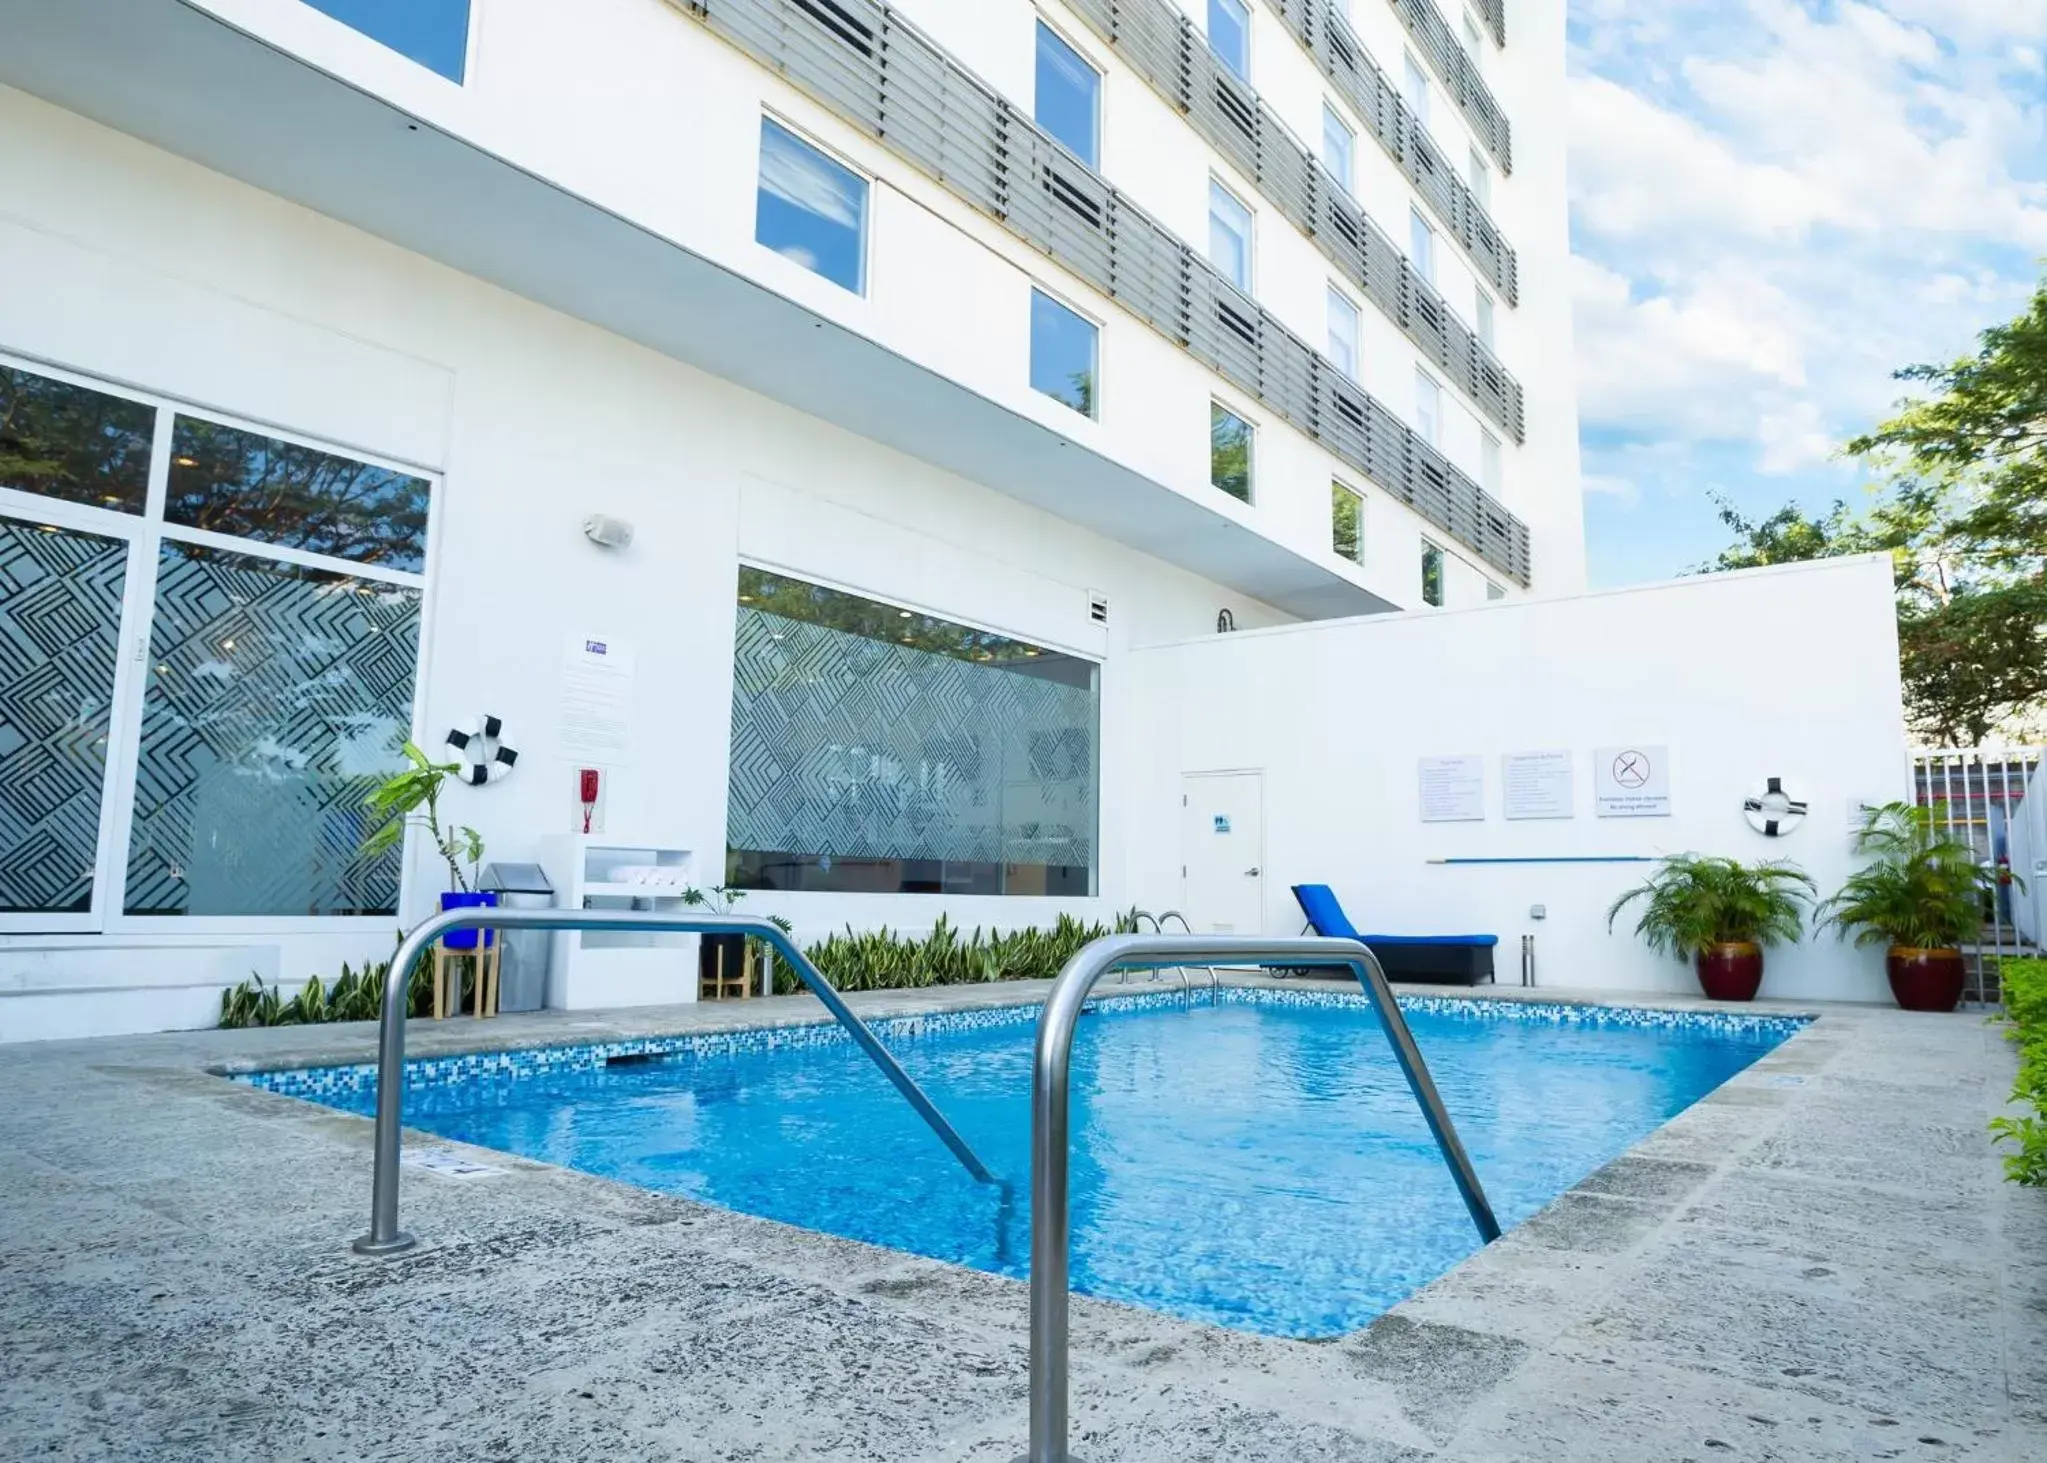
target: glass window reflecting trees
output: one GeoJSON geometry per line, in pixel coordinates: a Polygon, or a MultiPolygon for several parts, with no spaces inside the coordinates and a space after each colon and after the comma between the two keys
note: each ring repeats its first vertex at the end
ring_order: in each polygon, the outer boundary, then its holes
{"type": "Polygon", "coordinates": [[[869,182],[769,117],[762,122],[756,227],[756,242],[856,294],[864,293],[865,243],[869,182]]]}
{"type": "Polygon", "coordinates": [[[1097,380],[1100,330],[1094,323],[1039,290],[1031,290],[1030,351],[1030,382],[1034,389],[1093,419],[1098,415],[1097,380]]]}
{"type": "Polygon", "coordinates": [[[1362,565],[1364,560],[1363,501],[1360,494],[1340,482],[1332,481],[1330,490],[1331,506],[1331,536],[1332,550],[1337,556],[1350,562],[1362,565]]]}
{"type": "Polygon", "coordinates": [[[1246,503],[1253,502],[1254,427],[1244,419],[1219,403],[1211,403],[1211,482],[1214,487],[1246,503]]]}
{"type": "Polygon", "coordinates": [[[1441,607],[1445,604],[1444,589],[1444,550],[1425,539],[1422,544],[1420,568],[1421,597],[1424,604],[1431,607],[1441,607]]]}

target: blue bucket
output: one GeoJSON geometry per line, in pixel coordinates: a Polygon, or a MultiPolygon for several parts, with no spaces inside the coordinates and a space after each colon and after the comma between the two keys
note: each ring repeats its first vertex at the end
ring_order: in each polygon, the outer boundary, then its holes
{"type": "MultiPolygon", "coordinates": [[[[495,891],[468,892],[450,891],[439,895],[441,911],[467,908],[496,907],[499,899],[495,891]]],[[[481,934],[483,946],[489,947],[494,944],[495,930],[464,929],[448,932],[441,941],[444,948],[455,950],[472,950],[477,948],[481,934]]]]}

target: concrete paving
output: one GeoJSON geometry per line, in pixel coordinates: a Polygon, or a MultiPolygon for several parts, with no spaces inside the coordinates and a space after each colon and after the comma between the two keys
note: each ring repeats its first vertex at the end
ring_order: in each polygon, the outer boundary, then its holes
{"type": "MultiPolygon", "coordinates": [[[[346,1248],[368,1217],[369,1122],[225,1082],[208,1069],[370,1060],[375,1033],[357,1025],[0,1047],[0,1459],[858,1460],[862,1463],[1011,1463],[1025,1440],[1026,1301],[1017,1283],[420,1136],[418,1143],[486,1158],[504,1173],[471,1181],[406,1170],[403,1220],[424,1243],[402,1260],[364,1261],[346,1248]]],[[[1841,1007],[1492,1246],[1356,1335],[1321,1345],[1253,1337],[1082,1299],[1073,1312],[1075,1451],[1091,1462],[1398,1463],[2047,1459],[2047,1195],[2003,1186],[1984,1128],[2011,1082],[2011,1053],[1981,1018],[1841,1007]]],[[[719,1006],[412,1024],[414,1054],[821,1018],[808,996],[719,1006]]],[[[1032,998],[1041,986],[854,996],[868,1016],[1032,998]]]]}

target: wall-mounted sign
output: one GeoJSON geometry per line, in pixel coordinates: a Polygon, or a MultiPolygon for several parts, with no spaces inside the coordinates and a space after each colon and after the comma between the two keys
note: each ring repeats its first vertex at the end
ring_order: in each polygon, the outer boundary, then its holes
{"type": "Polygon", "coordinates": [[[1574,757],[1569,750],[1509,753],[1503,756],[1503,792],[1505,817],[1510,820],[1569,819],[1575,814],[1574,757]]]}
{"type": "Polygon", "coordinates": [[[632,648],[612,638],[571,633],[566,637],[559,707],[559,751],[568,759],[607,766],[623,761],[630,745],[636,657],[632,648]]]}
{"type": "Polygon", "coordinates": [[[1213,816],[1213,830],[1216,835],[1228,836],[1232,831],[1231,819],[1226,815],[1218,814],[1213,816]]]}
{"type": "Polygon", "coordinates": [[[1421,821],[1428,822],[1482,821],[1485,817],[1484,782],[1484,759],[1478,755],[1421,758],[1418,765],[1421,821]]]}
{"type": "Polygon", "coordinates": [[[1668,817],[1672,812],[1669,784],[1669,752],[1666,745],[1639,745],[1598,748],[1594,754],[1596,810],[1599,817],[1668,817]]]}

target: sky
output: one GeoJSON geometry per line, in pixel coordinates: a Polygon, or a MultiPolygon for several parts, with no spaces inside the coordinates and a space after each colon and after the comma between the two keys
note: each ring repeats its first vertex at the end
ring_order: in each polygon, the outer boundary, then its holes
{"type": "Polygon", "coordinates": [[[2047,0],[1570,0],[1573,267],[1588,547],[1596,587],[1664,578],[1710,559],[1731,541],[1708,495],[1718,490],[1754,517],[1796,500],[1811,508],[1866,502],[1867,473],[1838,457],[1839,444],[1882,419],[1908,388],[1891,377],[1898,366],[1970,354],[1979,330],[2021,311],[2047,260],[2047,0]]]}

